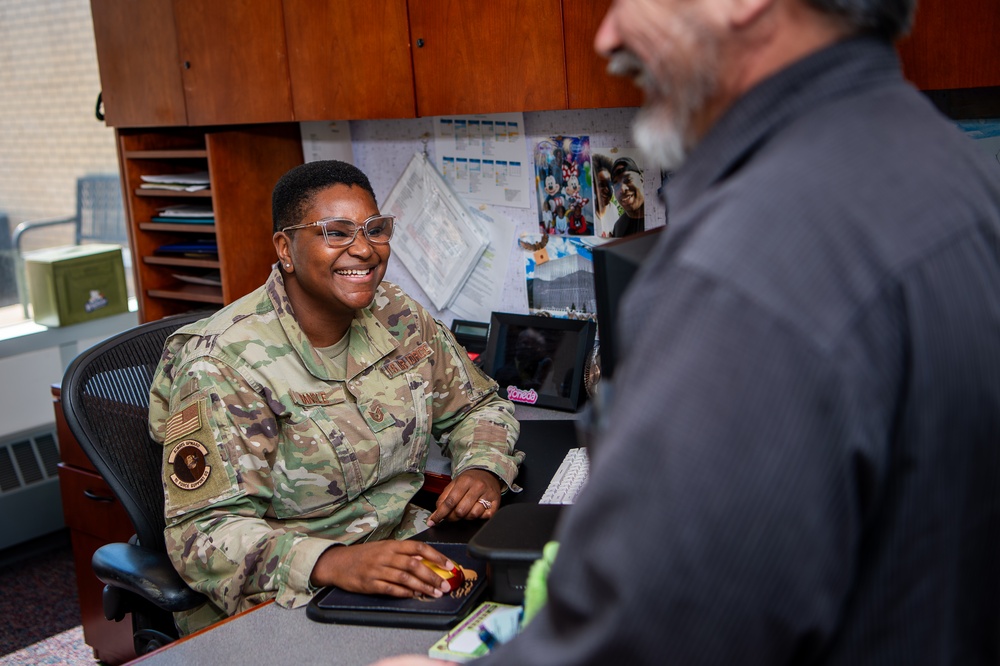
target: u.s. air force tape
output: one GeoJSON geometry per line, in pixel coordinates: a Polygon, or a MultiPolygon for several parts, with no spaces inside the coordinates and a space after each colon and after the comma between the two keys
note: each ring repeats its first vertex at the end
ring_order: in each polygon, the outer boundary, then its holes
{"type": "Polygon", "coordinates": [[[208,451],[202,444],[194,440],[182,440],[175,445],[168,456],[168,464],[172,465],[173,471],[169,477],[173,483],[183,490],[194,490],[204,485],[211,474],[211,466],[207,464],[206,459],[208,451]]]}

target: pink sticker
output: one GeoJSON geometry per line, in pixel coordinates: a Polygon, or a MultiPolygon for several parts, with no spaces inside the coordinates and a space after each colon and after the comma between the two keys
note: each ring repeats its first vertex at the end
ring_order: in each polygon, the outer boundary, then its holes
{"type": "Polygon", "coordinates": [[[523,390],[513,386],[507,386],[507,395],[509,400],[516,402],[531,404],[535,404],[538,399],[538,393],[533,389],[527,390],[523,390]]]}

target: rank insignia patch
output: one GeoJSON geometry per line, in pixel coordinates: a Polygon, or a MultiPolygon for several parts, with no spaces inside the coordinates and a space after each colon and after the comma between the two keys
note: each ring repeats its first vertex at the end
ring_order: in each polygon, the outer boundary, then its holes
{"type": "Polygon", "coordinates": [[[363,414],[366,422],[373,432],[378,433],[393,425],[395,422],[390,410],[386,405],[378,400],[375,400],[364,409],[363,414]]]}
{"type": "Polygon", "coordinates": [[[175,444],[168,457],[168,464],[172,465],[173,471],[169,477],[174,484],[184,490],[194,490],[204,485],[210,476],[211,468],[206,461],[208,450],[200,443],[194,440],[185,440],[175,444]]]}

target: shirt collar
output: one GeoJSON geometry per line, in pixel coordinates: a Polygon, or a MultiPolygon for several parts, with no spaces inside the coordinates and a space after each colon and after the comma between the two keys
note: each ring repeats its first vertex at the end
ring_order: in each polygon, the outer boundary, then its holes
{"type": "MultiPolygon", "coordinates": [[[[373,309],[385,300],[384,289],[380,286],[371,305],[357,311],[348,333],[350,337],[346,379],[351,379],[396,350],[399,345],[396,340],[374,313],[373,309]]],[[[289,342],[311,374],[326,381],[334,381],[335,369],[328,358],[316,350],[298,324],[286,292],[281,272],[275,263],[266,283],[265,289],[277,315],[278,320],[289,342]]]]}

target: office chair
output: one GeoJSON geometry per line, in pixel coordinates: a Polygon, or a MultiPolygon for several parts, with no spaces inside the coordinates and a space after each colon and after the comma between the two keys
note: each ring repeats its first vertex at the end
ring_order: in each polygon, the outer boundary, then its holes
{"type": "Polygon", "coordinates": [[[28,294],[23,274],[22,241],[26,233],[57,225],[74,225],[74,243],[78,245],[87,242],[113,243],[128,246],[128,240],[119,175],[115,174],[93,174],[77,178],[76,212],[74,216],[24,222],[17,225],[10,240],[18,263],[18,288],[25,317],[28,317],[28,294]]]}
{"type": "Polygon", "coordinates": [[[62,404],[68,426],[83,450],[123,506],[137,533],[128,543],[105,544],[93,554],[92,565],[97,577],[104,583],[103,606],[107,620],[121,621],[127,613],[132,613],[134,646],[139,656],[177,639],[172,613],[196,607],[205,601],[205,597],[189,588],[174,569],[166,553],[164,503],[161,471],[162,446],[151,439],[148,432],[148,394],[167,337],[180,327],[208,315],[205,311],[174,316],[143,324],[112,337],[79,355],[69,366],[62,381],[62,404]]]}

